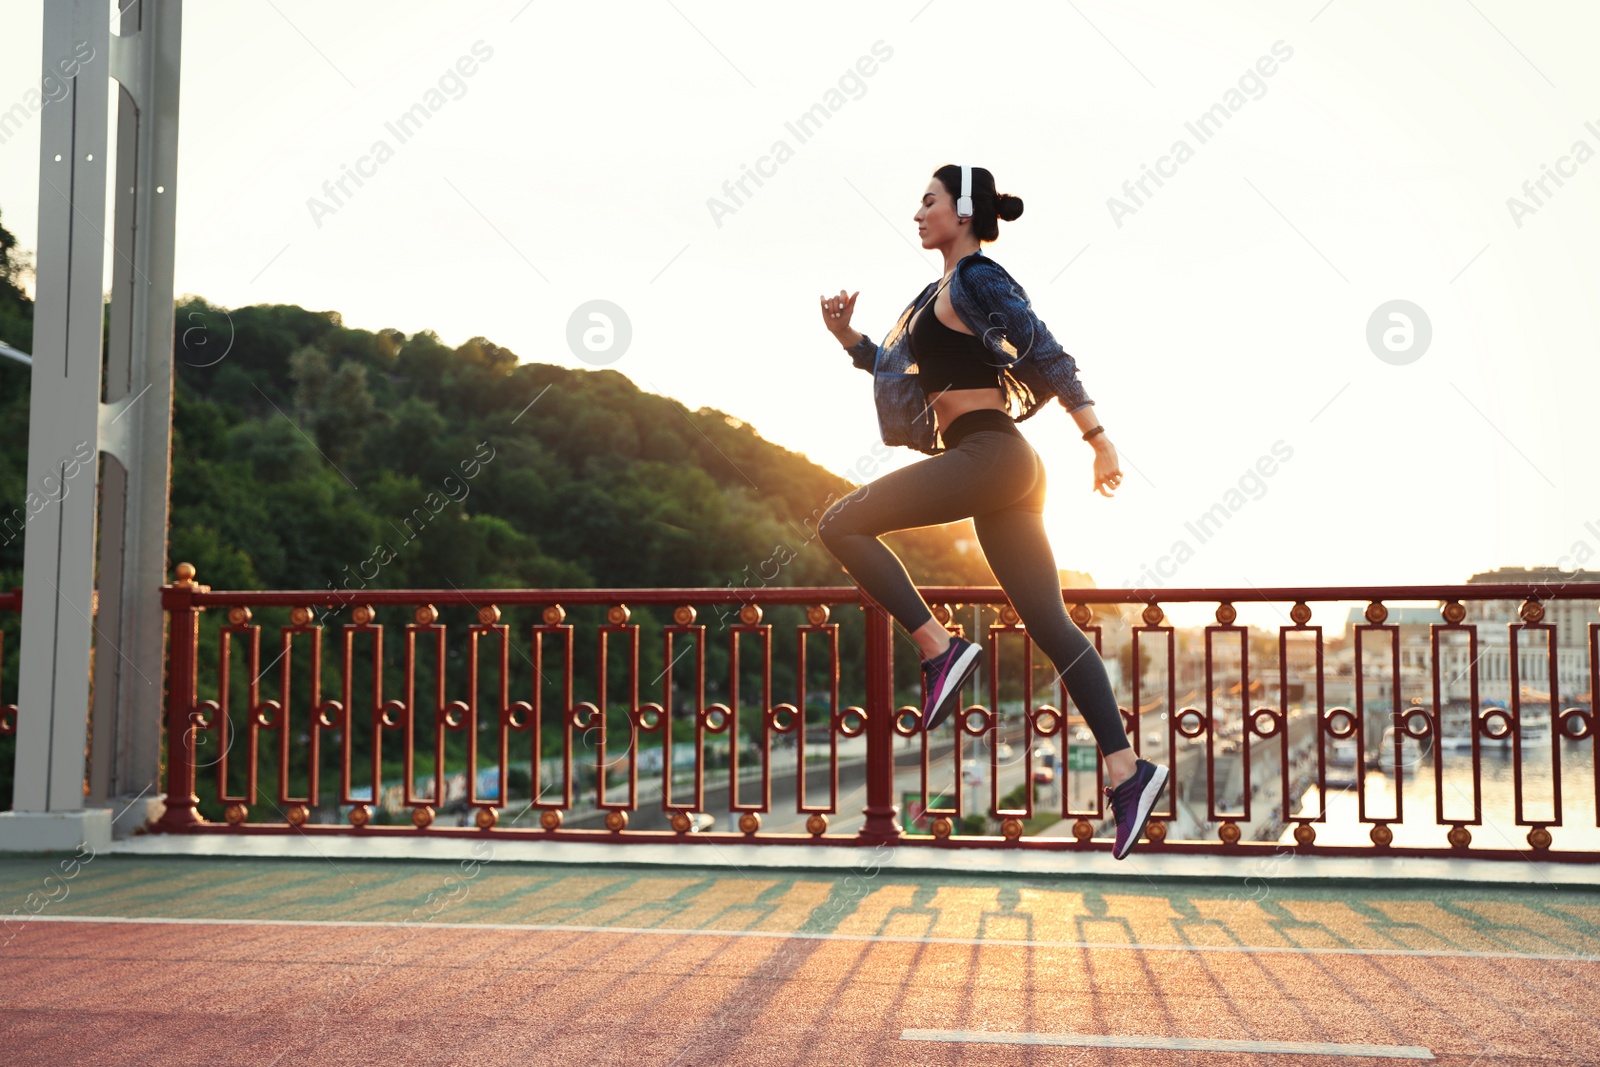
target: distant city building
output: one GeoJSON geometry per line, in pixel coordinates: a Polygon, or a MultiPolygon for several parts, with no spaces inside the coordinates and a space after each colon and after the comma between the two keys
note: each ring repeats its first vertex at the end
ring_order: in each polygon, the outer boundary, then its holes
{"type": "MultiPolygon", "coordinates": [[[[1595,598],[1544,600],[1543,629],[1522,624],[1518,611],[1522,600],[1463,600],[1464,623],[1476,626],[1476,660],[1464,631],[1447,629],[1440,633],[1440,703],[1464,707],[1471,702],[1474,666],[1479,704],[1509,705],[1511,698],[1511,626],[1516,625],[1521,704],[1548,704],[1551,698],[1548,635],[1554,634],[1558,707],[1590,703],[1589,646],[1591,625],[1600,624],[1600,571],[1563,571],[1556,568],[1504,567],[1473,575],[1466,584],[1529,583],[1568,588],[1577,583],[1594,583],[1595,598]]],[[[1441,602],[1434,606],[1389,605],[1385,625],[1396,628],[1394,636],[1369,629],[1362,634],[1362,704],[1371,715],[1381,715],[1395,706],[1395,651],[1398,644],[1399,707],[1428,706],[1433,702],[1432,627],[1446,625],[1441,602]]],[[[1280,694],[1276,631],[1251,629],[1250,692],[1246,700],[1239,691],[1239,640],[1215,640],[1210,686],[1214,708],[1232,716],[1248,707],[1316,707],[1316,642],[1291,634],[1287,644],[1287,692],[1280,694]]],[[[1343,625],[1331,619],[1322,643],[1323,707],[1356,707],[1355,627],[1367,625],[1363,606],[1350,607],[1343,625]]],[[[1138,605],[1093,604],[1089,629],[1099,626],[1101,654],[1119,698],[1128,699],[1133,628],[1142,625],[1138,605]]],[[[1178,627],[1172,678],[1177,707],[1206,707],[1204,626],[1178,627]]],[[[1146,637],[1139,648],[1147,664],[1140,699],[1145,711],[1165,710],[1164,643],[1146,637]]],[[[1096,588],[1093,578],[1085,572],[1060,570],[1063,589],[1096,588]]],[[[1048,688],[1054,672],[1035,655],[1036,693],[1048,688]]]]}
{"type": "MultiPolygon", "coordinates": [[[[1522,702],[1547,703],[1551,700],[1549,630],[1523,625],[1518,612],[1522,600],[1467,600],[1461,601],[1466,613],[1462,623],[1476,626],[1477,695],[1479,703],[1510,704],[1511,694],[1511,635],[1516,624],[1519,680],[1522,702]]],[[[1539,625],[1553,627],[1558,705],[1589,701],[1589,625],[1600,622],[1600,598],[1544,600],[1545,615],[1539,625]]],[[[1432,626],[1445,624],[1441,603],[1434,607],[1389,606],[1385,625],[1397,627],[1402,706],[1432,703],[1432,626]]],[[[1445,631],[1440,635],[1440,702],[1468,704],[1472,695],[1473,652],[1463,631],[1445,631]]],[[[1393,646],[1380,631],[1365,631],[1362,643],[1364,704],[1377,710],[1393,702],[1393,646]]],[[[1556,568],[1505,567],[1473,575],[1466,584],[1535,583],[1558,586],[1600,582],[1600,571],[1562,571],[1556,568]]],[[[1340,678],[1339,696],[1353,703],[1354,627],[1367,624],[1362,607],[1352,607],[1347,614],[1344,639],[1330,657],[1330,676],[1340,678]]],[[[1329,704],[1339,703],[1329,691],[1329,704]]]]}
{"type": "MultiPolygon", "coordinates": [[[[1554,626],[1557,664],[1558,699],[1562,705],[1589,700],[1588,653],[1590,624],[1600,623],[1600,571],[1565,571],[1555,567],[1503,567],[1471,576],[1466,584],[1533,583],[1566,588],[1585,583],[1596,584],[1596,598],[1543,600],[1545,615],[1540,624],[1554,626]]],[[[1506,624],[1519,623],[1520,601],[1499,600],[1495,601],[1463,601],[1467,611],[1466,622],[1480,622],[1479,637],[1480,700],[1510,701],[1510,633],[1506,624]]],[[[1548,631],[1523,629],[1518,635],[1518,666],[1524,699],[1549,700],[1548,631]]]]}

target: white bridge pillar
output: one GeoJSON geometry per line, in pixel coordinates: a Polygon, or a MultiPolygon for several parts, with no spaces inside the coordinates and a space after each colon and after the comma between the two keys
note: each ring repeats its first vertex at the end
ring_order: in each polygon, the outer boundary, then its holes
{"type": "Polygon", "coordinates": [[[109,842],[114,814],[138,825],[160,811],[160,726],[164,706],[162,585],[165,579],[172,392],[173,288],[181,0],[132,0],[114,17],[104,0],[45,0],[43,72],[69,82],[72,90],[41,111],[40,193],[27,491],[46,503],[27,522],[13,810],[0,815],[0,850],[66,849],[109,842]],[[108,77],[119,83],[114,218],[108,227],[105,208],[109,147],[108,77]],[[103,349],[102,281],[108,254],[113,263],[108,350],[103,349]],[[95,550],[99,518],[98,591],[95,550]],[[89,726],[93,688],[92,760],[89,726]]]}

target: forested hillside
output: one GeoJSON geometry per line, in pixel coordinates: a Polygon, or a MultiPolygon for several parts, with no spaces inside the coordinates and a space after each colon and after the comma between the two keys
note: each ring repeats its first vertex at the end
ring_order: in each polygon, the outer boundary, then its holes
{"type": "MultiPolygon", "coordinates": [[[[223,309],[190,297],[178,305],[170,562],[194,562],[201,580],[217,589],[368,587],[507,586],[685,586],[847,584],[849,580],[811,532],[822,509],[852,486],[802,456],[764,440],[749,421],[641,391],[618,371],[567,370],[478,337],[452,348],[433,334],[346,328],[338,313],[281,305],[223,309]],[[767,562],[781,543],[795,553],[782,567],[767,562]]],[[[8,362],[0,373],[0,503],[9,512],[25,498],[28,370],[8,362]]],[[[951,552],[952,537],[971,534],[965,524],[892,537],[919,581],[992,581],[979,555],[951,552]]],[[[12,237],[0,229],[0,339],[31,351],[31,305],[16,284],[12,237]]],[[[22,538],[0,548],[0,588],[20,584],[22,538]]]]}
{"type": "MultiPolygon", "coordinates": [[[[169,568],[187,560],[212,589],[359,590],[363,588],[744,587],[851,584],[814,532],[817,519],[852,483],[760,437],[749,419],[643,392],[616,370],[569,370],[477,337],[451,348],[433,334],[348,328],[337,313],[283,305],[224,309],[188,296],[177,307],[169,568]]],[[[967,523],[888,536],[920,584],[989,584],[993,581],[967,523]],[[957,537],[975,546],[958,553],[957,537]]],[[[26,496],[30,372],[0,359],[0,517],[20,513],[26,496]]],[[[19,285],[15,240],[0,227],[0,339],[31,352],[31,305],[19,285]]],[[[638,610],[641,700],[660,699],[665,611],[638,610]]],[[[772,700],[797,700],[792,643],[801,608],[769,609],[778,644],[773,651],[772,700]]],[[[707,700],[727,699],[730,643],[725,621],[701,606],[707,627],[707,700]]],[[[506,614],[520,652],[512,658],[516,695],[533,683],[526,635],[536,613],[527,609],[506,614]]],[[[593,678],[598,608],[575,612],[578,678],[593,678]]],[[[859,611],[842,612],[841,667],[849,689],[860,669],[859,611]]],[[[202,616],[201,696],[215,694],[215,649],[221,613],[202,616]]],[[[21,586],[24,536],[0,545],[0,589],[21,586]]],[[[4,617],[6,665],[0,703],[15,700],[18,619],[4,617]]],[[[757,658],[753,651],[740,660],[741,721],[754,711],[757,658]]],[[[285,612],[260,610],[266,664],[285,612]]],[[[451,607],[439,619],[452,627],[452,659],[471,610],[451,607]]],[[[401,692],[397,645],[385,658],[385,692],[401,692]]],[[[916,656],[900,657],[900,686],[915,700],[916,656]]],[[[0,805],[9,799],[10,741],[0,743],[0,805]]],[[[618,655],[607,674],[615,694],[625,692],[618,655]]],[[[392,608],[379,620],[397,626],[410,618],[392,608]]],[[[350,620],[346,611],[324,618],[329,628],[350,620]]],[[[323,686],[336,686],[336,664],[328,664],[323,686]]],[[[425,663],[418,670],[419,693],[431,682],[425,663]]],[[[827,684],[821,676],[807,679],[808,694],[827,684]]],[[[263,696],[277,696],[275,678],[266,678],[263,696]]]]}

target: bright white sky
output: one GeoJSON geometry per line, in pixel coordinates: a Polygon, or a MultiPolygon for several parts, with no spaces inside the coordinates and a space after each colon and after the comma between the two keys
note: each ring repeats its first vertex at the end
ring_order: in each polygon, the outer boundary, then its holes
{"type": "MultiPolygon", "coordinates": [[[[817,296],[860,289],[855,324],[877,340],[942,262],[918,247],[912,215],[935,166],[964,161],[988,167],[1027,208],[985,251],[1008,267],[1070,353],[1121,456],[1126,481],[1113,500],[1091,493],[1092,455],[1063,409],[1049,407],[1023,427],[1051,471],[1049,521],[1060,567],[1086,570],[1103,586],[1134,584],[1181,540],[1193,554],[1162,581],[1168,586],[1457,582],[1494,565],[1577,564],[1600,548],[1593,414],[1600,387],[1597,250],[1600,203],[1600,72],[1592,61],[1600,9],[1580,0],[1531,6],[1498,0],[1014,4],[979,9],[947,0],[764,6],[703,0],[595,4],[254,1],[185,7],[177,288],[228,306],[279,301],[341,311],[350,326],[435,330],[452,345],[480,333],[532,360],[585,368],[565,339],[574,308],[600,298],[626,310],[634,339],[613,367],[646,389],[729,411],[771,440],[846,474],[878,441],[869,381],[821,327],[817,296]],[[1404,366],[1377,359],[1366,338],[1373,311],[1397,298],[1419,305],[1432,323],[1429,349],[1404,366]],[[480,41],[492,52],[405,144],[386,129],[480,41]],[[794,153],[718,225],[706,203],[782,139],[794,153]],[[306,202],[384,139],[394,151],[336,211],[315,220],[306,202]],[[1281,41],[1276,59],[1204,143],[1189,128],[1281,41]],[[1122,191],[1183,139],[1192,151],[1139,205],[1122,191]],[[845,103],[804,143],[784,126],[839,87],[845,103]],[[1280,441],[1293,455],[1239,497],[1228,493],[1280,441]],[[1186,526],[1219,501],[1234,512],[1223,530],[1203,540],[1186,526]],[[1561,165],[1571,175],[1535,204],[1522,185],[1561,165]],[[881,40],[874,74],[840,81],[881,40]],[[1516,222],[1506,204],[1515,195],[1535,209],[1516,222]],[[1111,196],[1138,210],[1114,220],[1111,196]]],[[[0,111],[22,100],[40,78],[40,2],[0,0],[0,111]]],[[[27,249],[36,241],[38,120],[0,146],[0,211],[27,249]]],[[[922,458],[895,448],[891,467],[922,458]]]]}

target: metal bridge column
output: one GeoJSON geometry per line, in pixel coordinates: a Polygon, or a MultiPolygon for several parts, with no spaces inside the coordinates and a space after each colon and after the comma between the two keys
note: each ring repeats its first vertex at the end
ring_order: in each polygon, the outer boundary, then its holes
{"type": "MultiPolygon", "coordinates": [[[[41,114],[40,193],[28,469],[28,506],[13,812],[0,813],[0,850],[60,849],[109,841],[113,809],[93,806],[154,793],[158,785],[163,626],[158,590],[164,579],[170,430],[174,221],[180,0],[135,0],[120,14],[122,36],[112,37],[105,0],[49,0],[44,6],[43,71],[69,84],[69,94],[46,105],[41,114]],[[106,226],[110,76],[120,81],[115,226],[106,226]],[[102,287],[108,243],[114,260],[109,359],[102,349],[102,287]],[[90,643],[97,672],[93,786],[89,781],[90,643]],[[97,508],[102,501],[97,458],[107,456],[98,582],[95,571],[97,508]],[[112,401],[102,402],[102,359],[112,401]],[[105,590],[104,605],[97,605],[96,584],[105,590]]],[[[143,822],[144,808],[128,809],[143,822]]]]}

